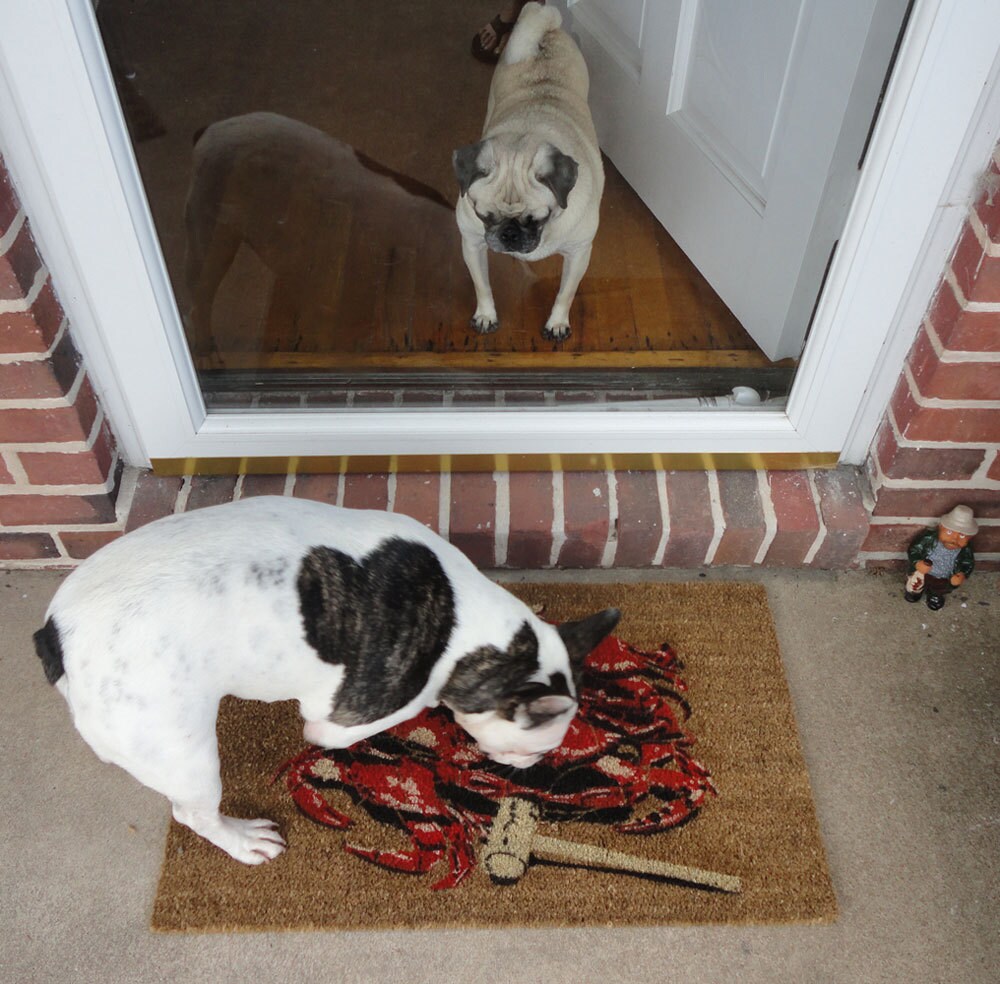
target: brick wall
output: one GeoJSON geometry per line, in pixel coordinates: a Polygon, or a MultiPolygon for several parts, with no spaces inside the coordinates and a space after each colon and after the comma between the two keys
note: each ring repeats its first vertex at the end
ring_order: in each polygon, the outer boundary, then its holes
{"type": "Polygon", "coordinates": [[[481,568],[694,568],[723,565],[842,569],[853,565],[868,526],[857,469],[843,468],[834,470],[769,472],[631,471],[392,474],[202,476],[162,479],[147,473],[137,476],[127,526],[130,530],[162,516],[259,495],[290,495],[354,508],[386,510],[413,516],[455,544],[481,568]]]}
{"type": "Polygon", "coordinates": [[[85,556],[116,535],[121,528],[116,509],[120,467],[110,426],[104,417],[73,342],[45,266],[35,248],[26,219],[0,159],[0,563],[37,561],[70,562],[85,556]]]}
{"type": "Polygon", "coordinates": [[[868,566],[899,566],[912,537],[960,502],[973,507],[981,528],[973,543],[979,569],[1000,569],[1000,169],[1000,147],[981,181],[980,189],[909,356],[866,464],[872,492],[872,525],[859,559],[868,566]]]}

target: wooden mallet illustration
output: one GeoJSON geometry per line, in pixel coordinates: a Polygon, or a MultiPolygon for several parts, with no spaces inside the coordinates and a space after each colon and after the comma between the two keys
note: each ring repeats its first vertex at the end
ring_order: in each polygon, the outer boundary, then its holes
{"type": "Polygon", "coordinates": [[[737,877],[640,857],[595,846],[550,837],[536,833],[540,810],[533,802],[517,797],[509,797],[500,801],[499,808],[487,838],[482,858],[484,868],[495,883],[508,885],[517,882],[525,873],[532,856],[548,860],[565,861],[591,868],[608,869],[664,877],[732,893],[741,892],[741,881],[737,877]]]}

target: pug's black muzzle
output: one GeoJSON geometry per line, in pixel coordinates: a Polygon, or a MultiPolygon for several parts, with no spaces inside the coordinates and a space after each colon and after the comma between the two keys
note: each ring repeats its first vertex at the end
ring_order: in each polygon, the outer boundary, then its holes
{"type": "Polygon", "coordinates": [[[536,249],[540,240],[542,228],[541,224],[530,220],[525,224],[515,218],[510,218],[502,221],[486,231],[486,239],[488,247],[497,252],[528,254],[536,249]]]}

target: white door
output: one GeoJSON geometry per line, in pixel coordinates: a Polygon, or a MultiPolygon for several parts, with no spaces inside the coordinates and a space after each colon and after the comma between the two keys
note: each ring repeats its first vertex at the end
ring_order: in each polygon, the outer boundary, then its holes
{"type": "Polygon", "coordinates": [[[768,356],[773,359],[799,356],[824,274],[854,191],[860,156],[907,7],[904,0],[569,0],[570,28],[582,45],[591,73],[590,99],[602,148],[768,356]]]}

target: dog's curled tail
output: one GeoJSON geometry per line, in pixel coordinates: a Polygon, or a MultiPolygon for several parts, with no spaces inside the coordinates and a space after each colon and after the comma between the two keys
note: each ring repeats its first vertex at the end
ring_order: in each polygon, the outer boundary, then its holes
{"type": "Polygon", "coordinates": [[[59,629],[53,618],[49,618],[41,629],[34,633],[33,639],[37,654],[42,663],[47,680],[50,684],[54,684],[64,675],[63,654],[59,629]]]}
{"type": "Polygon", "coordinates": [[[504,49],[501,60],[505,65],[533,59],[537,56],[541,42],[547,32],[560,29],[562,22],[562,16],[559,10],[553,6],[539,4],[535,2],[528,2],[523,8],[508,42],[504,49]]]}

